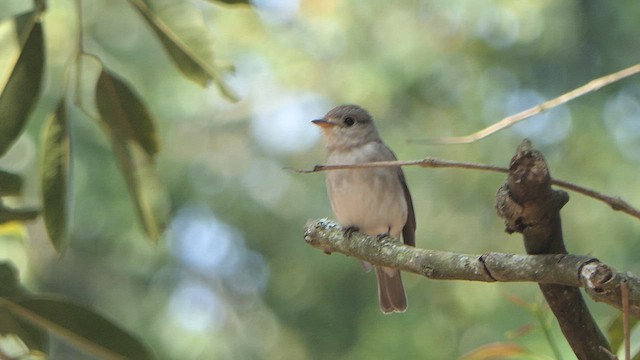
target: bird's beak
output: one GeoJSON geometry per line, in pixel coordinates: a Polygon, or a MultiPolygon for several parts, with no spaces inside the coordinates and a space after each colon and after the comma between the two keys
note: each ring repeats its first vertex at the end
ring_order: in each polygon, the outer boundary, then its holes
{"type": "Polygon", "coordinates": [[[317,120],[312,120],[312,123],[326,129],[330,128],[338,124],[335,123],[324,119],[315,119],[317,120]]]}

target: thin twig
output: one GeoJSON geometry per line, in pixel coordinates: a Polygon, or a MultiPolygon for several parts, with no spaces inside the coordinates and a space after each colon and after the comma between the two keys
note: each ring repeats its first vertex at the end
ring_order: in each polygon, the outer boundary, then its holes
{"type": "Polygon", "coordinates": [[[624,344],[625,360],[631,360],[630,342],[630,338],[629,299],[629,290],[627,281],[622,281],[620,286],[621,292],[622,305],[623,327],[624,337],[625,341],[624,344]]]}
{"type": "Polygon", "coordinates": [[[526,119],[558,106],[566,103],[574,99],[630,76],[634,75],[640,72],[640,63],[619,71],[593,80],[582,86],[551,100],[542,103],[518,113],[507,117],[481,130],[466,136],[419,140],[410,140],[408,141],[416,143],[439,144],[466,144],[475,142],[526,119]]]}
{"type": "MultiPolygon", "coordinates": [[[[426,168],[450,168],[469,169],[487,171],[502,173],[508,173],[508,169],[503,167],[476,163],[460,162],[430,158],[426,158],[419,160],[399,161],[386,161],[366,163],[350,164],[324,165],[316,165],[313,169],[309,170],[289,169],[298,173],[313,173],[323,171],[370,168],[381,167],[404,166],[418,166],[426,168]]],[[[552,184],[563,188],[603,202],[609,205],[613,210],[620,211],[640,220],[640,211],[632,206],[622,199],[618,197],[609,196],[573,183],[556,179],[551,179],[552,184]]]]}

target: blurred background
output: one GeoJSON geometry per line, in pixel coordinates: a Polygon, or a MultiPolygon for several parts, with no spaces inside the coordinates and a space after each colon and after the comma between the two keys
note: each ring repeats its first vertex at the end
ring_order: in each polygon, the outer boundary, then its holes
{"type": "MultiPolygon", "coordinates": [[[[207,26],[218,65],[236,68],[224,76],[241,101],[231,103],[213,86],[204,90],[178,73],[147,26],[125,1],[84,2],[85,51],[99,54],[110,68],[127,77],[158,119],[162,147],[157,165],[171,211],[166,234],[157,245],[148,240],[141,229],[108,142],[97,124],[75,110],[71,115],[75,145],[73,230],[69,248],[60,256],[54,252],[39,221],[0,238],[0,258],[8,258],[19,268],[22,280],[32,291],[57,293],[94,308],[143,338],[161,359],[454,359],[487,343],[515,341],[545,359],[553,356],[534,311],[511,300],[516,296],[535,308],[544,302],[535,284],[492,284],[428,280],[409,274],[404,276],[410,306],[406,314],[383,316],[377,306],[375,275],[364,273],[356,260],[337,254],[328,257],[302,240],[306,220],[332,216],[322,174],[298,174],[286,168],[309,169],[325,159],[319,130],[309,122],[341,103],[357,103],[371,112],[386,143],[404,160],[433,157],[506,166],[525,136],[547,156],[553,176],[620,197],[640,207],[640,193],[636,184],[640,158],[640,79],[631,77],[471,145],[438,146],[410,143],[406,140],[465,135],[594,79],[640,62],[640,1],[605,2],[592,0],[458,1],[255,0],[251,6],[199,1],[162,0],[166,6],[187,6],[190,20],[207,26]]],[[[489,251],[524,253],[520,237],[506,235],[494,209],[494,194],[504,179],[503,175],[466,170],[405,168],[405,174],[415,202],[418,247],[478,254],[489,251]]],[[[26,205],[38,205],[38,141],[43,120],[54,108],[68,59],[73,56],[78,23],[73,0],[54,0],[44,18],[48,53],[47,86],[26,133],[0,162],[0,166],[28,178],[26,205]]],[[[621,270],[640,273],[640,221],[573,192],[562,213],[566,245],[573,254],[589,254],[621,270]]],[[[605,328],[617,311],[588,300],[599,324],[605,328]]],[[[61,342],[54,342],[55,359],[83,359],[88,357],[61,342]]],[[[567,358],[573,357],[553,319],[549,319],[558,345],[567,358]]],[[[95,78],[83,78],[90,89],[95,78]]]]}

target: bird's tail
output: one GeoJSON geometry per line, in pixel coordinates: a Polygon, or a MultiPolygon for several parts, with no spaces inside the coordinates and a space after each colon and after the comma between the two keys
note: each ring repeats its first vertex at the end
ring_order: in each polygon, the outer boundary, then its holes
{"type": "Polygon", "coordinates": [[[381,311],[385,314],[396,312],[404,312],[407,307],[407,300],[401,277],[400,271],[396,269],[384,267],[376,267],[376,274],[378,282],[378,292],[381,311]]]}

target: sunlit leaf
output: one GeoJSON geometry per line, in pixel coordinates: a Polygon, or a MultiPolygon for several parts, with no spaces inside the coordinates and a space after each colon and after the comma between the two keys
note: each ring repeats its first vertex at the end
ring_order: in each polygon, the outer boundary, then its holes
{"type": "MultiPolygon", "coordinates": [[[[23,222],[17,221],[10,222],[0,223],[0,237],[12,237],[18,239],[27,239],[28,235],[27,231],[23,222]]],[[[38,215],[37,212],[34,217],[38,215]]]]}
{"type": "Polygon", "coordinates": [[[162,191],[156,186],[148,186],[145,182],[154,182],[144,174],[153,173],[152,164],[147,161],[142,157],[140,152],[135,152],[135,147],[118,138],[111,136],[112,147],[116,155],[125,178],[129,192],[133,200],[139,218],[147,234],[152,240],[157,241],[161,233],[164,226],[160,224],[152,203],[151,198],[153,191],[162,191]]]}
{"type": "Polygon", "coordinates": [[[34,9],[34,5],[31,1],[17,0],[4,0],[0,2],[0,22],[5,21],[5,19],[11,17],[15,17],[20,14],[26,13],[31,11],[34,9]]]}
{"type": "Polygon", "coordinates": [[[19,300],[9,301],[5,299],[0,299],[0,305],[9,310],[12,314],[52,333],[81,349],[102,359],[152,359],[153,357],[149,349],[141,342],[126,331],[104,317],[85,307],[59,299],[30,296],[19,300]]]}
{"type": "Polygon", "coordinates": [[[11,313],[5,309],[0,308],[0,352],[7,354],[8,347],[13,348],[11,359],[33,359],[26,357],[20,357],[29,354],[46,352],[48,348],[48,337],[45,331],[35,327],[29,323],[21,319],[17,318],[11,313]],[[20,352],[15,352],[17,345],[22,348],[20,352]]]}
{"type": "Polygon", "coordinates": [[[69,210],[71,202],[70,178],[71,144],[68,130],[67,117],[64,99],[60,101],[56,111],[49,119],[45,126],[43,142],[41,186],[43,201],[43,215],[47,231],[54,247],[59,251],[66,245],[68,235],[69,219],[69,210]]]}
{"type": "Polygon", "coordinates": [[[146,152],[148,156],[153,157],[158,151],[158,144],[155,120],[151,115],[146,106],[135,92],[126,84],[118,78],[106,71],[102,71],[97,83],[96,100],[101,117],[105,120],[118,135],[134,141],[146,152]]]}
{"type": "Polygon", "coordinates": [[[15,196],[20,194],[23,182],[22,178],[18,175],[2,170],[0,170],[0,196],[15,196]]]}
{"type": "Polygon", "coordinates": [[[110,130],[110,137],[113,149],[125,178],[129,192],[134,202],[136,210],[146,232],[152,240],[157,240],[161,232],[161,226],[153,200],[153,196],[163,192],[155,178],[153,171],[152,156],[157,150],[153,121],[139,99],[130,99],[136,94],[104,70],[98,81],[96,91],[96,98],[99,114],[110,130]]]}
{"type": "Polygon", "coordinates": [[[167,53],[175,64],[186,77],[204,87],[213,80],[221,91],[227,98],[234,100],[238,98],[228,87],[221,77],[218,70],[213,66],[213,55],[211,47],[211,39],[204,23],[189,10],[193,10],[188,2],[165,1],[161,4],[157,1],[147,1],[155,5],[152,11],[143,0],[129,0],[134,7],[146,21],[161,42],[167,53]]]}
{"type": "Polygon", "coordinates": [[[40,92],[45,57],[42,27],[40,23],[36,21],[36,13],[30,13],[30,21],[18,26],[22,26],[22,34],[28,34],[20,55],[0,95],[0,157],[6,152],[22,132],[40,92]]]}
{"type": "Polygon", "coordinates": [[[460,358],[460,360],[490,360],[507,359],[524,355],[530,352],[520,345],[513,343],[494,343],[482,346],[467,353],[460,358]]]}

